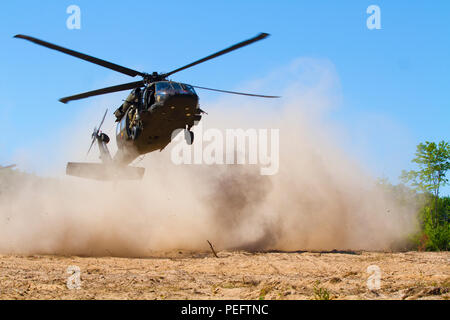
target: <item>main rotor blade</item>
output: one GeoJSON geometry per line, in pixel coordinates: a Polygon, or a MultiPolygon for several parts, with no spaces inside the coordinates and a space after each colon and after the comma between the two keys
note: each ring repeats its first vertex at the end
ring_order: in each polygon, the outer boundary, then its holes
{"type": "Polygon", "coordinates": [[[165,77],[167,77],[173,74],[191,67],[209,60],[225,54],[253,43],[257,41],[261,40],[269,36],[269,34],[265,33],[260,33],[260,34],[252,38],[234,45],[230,47],[213,54],[206,57],[202,59],[196,61],[183,67],[177,69],[163,75],[165,77]]]}
{"type": "Polygon", "coordinates": [[[59,101],[63,103],[66,103],[70,101],[77,100],[93,96],[101,95],[103,94],[117,92],[132,89],[144,86],[144,81],[141,80],[139,81],[114,86],[104,88],[75,95],[67,97],[61,98],[59,101]]]}
{"type": "Polygon", "coordinates": [[[191,85],[195,88],[196,88],[213,91],[225,93],[240,95],[257,97],[268,98],[282,98],[279,96],[275,96],[263,95],[246,93],[238,92],[223,90],[209,88],[197,86],[191,85]]]}
{"type": "Polygon", "coordinates": [[[134,77],[138,75],[144,76],[144,74],[140,72],[100,59],[78,52],[56,45],[33,37],[19,34],[14,36],[14,38],[19,38],[27,40],[39,45],[58,51],[62,52],[67,54],[84,60],[116,71],[134,77]]]}

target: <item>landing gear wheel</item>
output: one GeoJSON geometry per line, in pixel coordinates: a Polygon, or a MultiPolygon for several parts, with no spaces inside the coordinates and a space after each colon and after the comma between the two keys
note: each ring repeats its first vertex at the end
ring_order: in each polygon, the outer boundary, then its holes
{"type": "Polygon", "coordinates": [[[108,144],[110,140],[109,136],[104,133],[101,133],[100,137],[101,141],[102,141],[107,144],[108,144]]]}
{"type": "Polygon", "coordinates": [[[186,142],[188,145],[192,145],[194,141],[194,134],[193,132],[189,130],[185,130],[185,138],[186,142]]]}
{"type": "Polygon", "coordinates": [[[136,140],[138,138],[141,131],[139,127],[135,126],[131,129],[131,136],[132,140],[136,140]]]}

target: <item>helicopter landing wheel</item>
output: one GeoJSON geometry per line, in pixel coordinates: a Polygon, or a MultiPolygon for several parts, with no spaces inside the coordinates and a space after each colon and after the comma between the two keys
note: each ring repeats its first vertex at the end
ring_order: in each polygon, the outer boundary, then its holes
{"type": "Polygon", "coordinates": [[[192,145],[194,141],[194,134],[193,132],[189,130],[185,130],[185,138],[186,142],[188,145],[192,145]]]}
{"type": "Polygon", "coordinates": [[[107,134],[103,133],[101,133],[100,136],[101,141],[102,141],[106,144],[108,144],[110,140],[109,136],[107,134]]]}
{"type": "Polygon", "coordinates": [[[131,138],[132,140],[136,140],[138,138],[141,131],[141,130],[138,126],[134,126],[131,130],[131,138]]]}

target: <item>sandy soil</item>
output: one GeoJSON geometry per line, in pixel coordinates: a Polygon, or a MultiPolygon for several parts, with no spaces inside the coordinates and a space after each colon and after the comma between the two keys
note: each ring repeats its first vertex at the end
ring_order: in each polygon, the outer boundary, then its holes
{"type": "MultiPolygon", "coordinates": [[[[182,251],[174,251],[163,253],[155,253],[151,258],[73,257],[51,256],[20,256],[4,255],[0,256],[0,298],[5,299],[328,299],[450,299],[450,252],[436,253],[410,252],[402,253],[358,252],[271,252],[259,253],[237,252],[218,252],[219,258],[214,257],[211,252],[197,253],[182,251]],[[369,290],[366,283],[370,275],[367,271],[369,265],[377,265],[381,271],[380,290],[369,290]],[[79,266],[80,272],[81,289],[69,289],[67,284],[70,276],[66,269],[70,266],[79,266]]],[[[73,280],[68,285],[76,284],[73,280]]]]}

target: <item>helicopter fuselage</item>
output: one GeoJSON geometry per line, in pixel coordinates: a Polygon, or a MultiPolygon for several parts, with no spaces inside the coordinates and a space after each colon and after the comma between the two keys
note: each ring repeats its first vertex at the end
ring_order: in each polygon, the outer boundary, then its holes
{"type": "Polygon", "coordinates": [[[164,149],[171,141],[174,133],[178,130],[190,130],[201,118],[202,111],[199,107],[199,98],[192,86],[180,83],[167,81],[160,81],[155,83],[151,83],[142,89],[134,89],[120,107],[115,112],[117,124],[116,129],[116,138],[118,149],[117,153],[113,159],[114,162],[122,165],[128,164],[140,155],[154,151],[164,149]]]}

